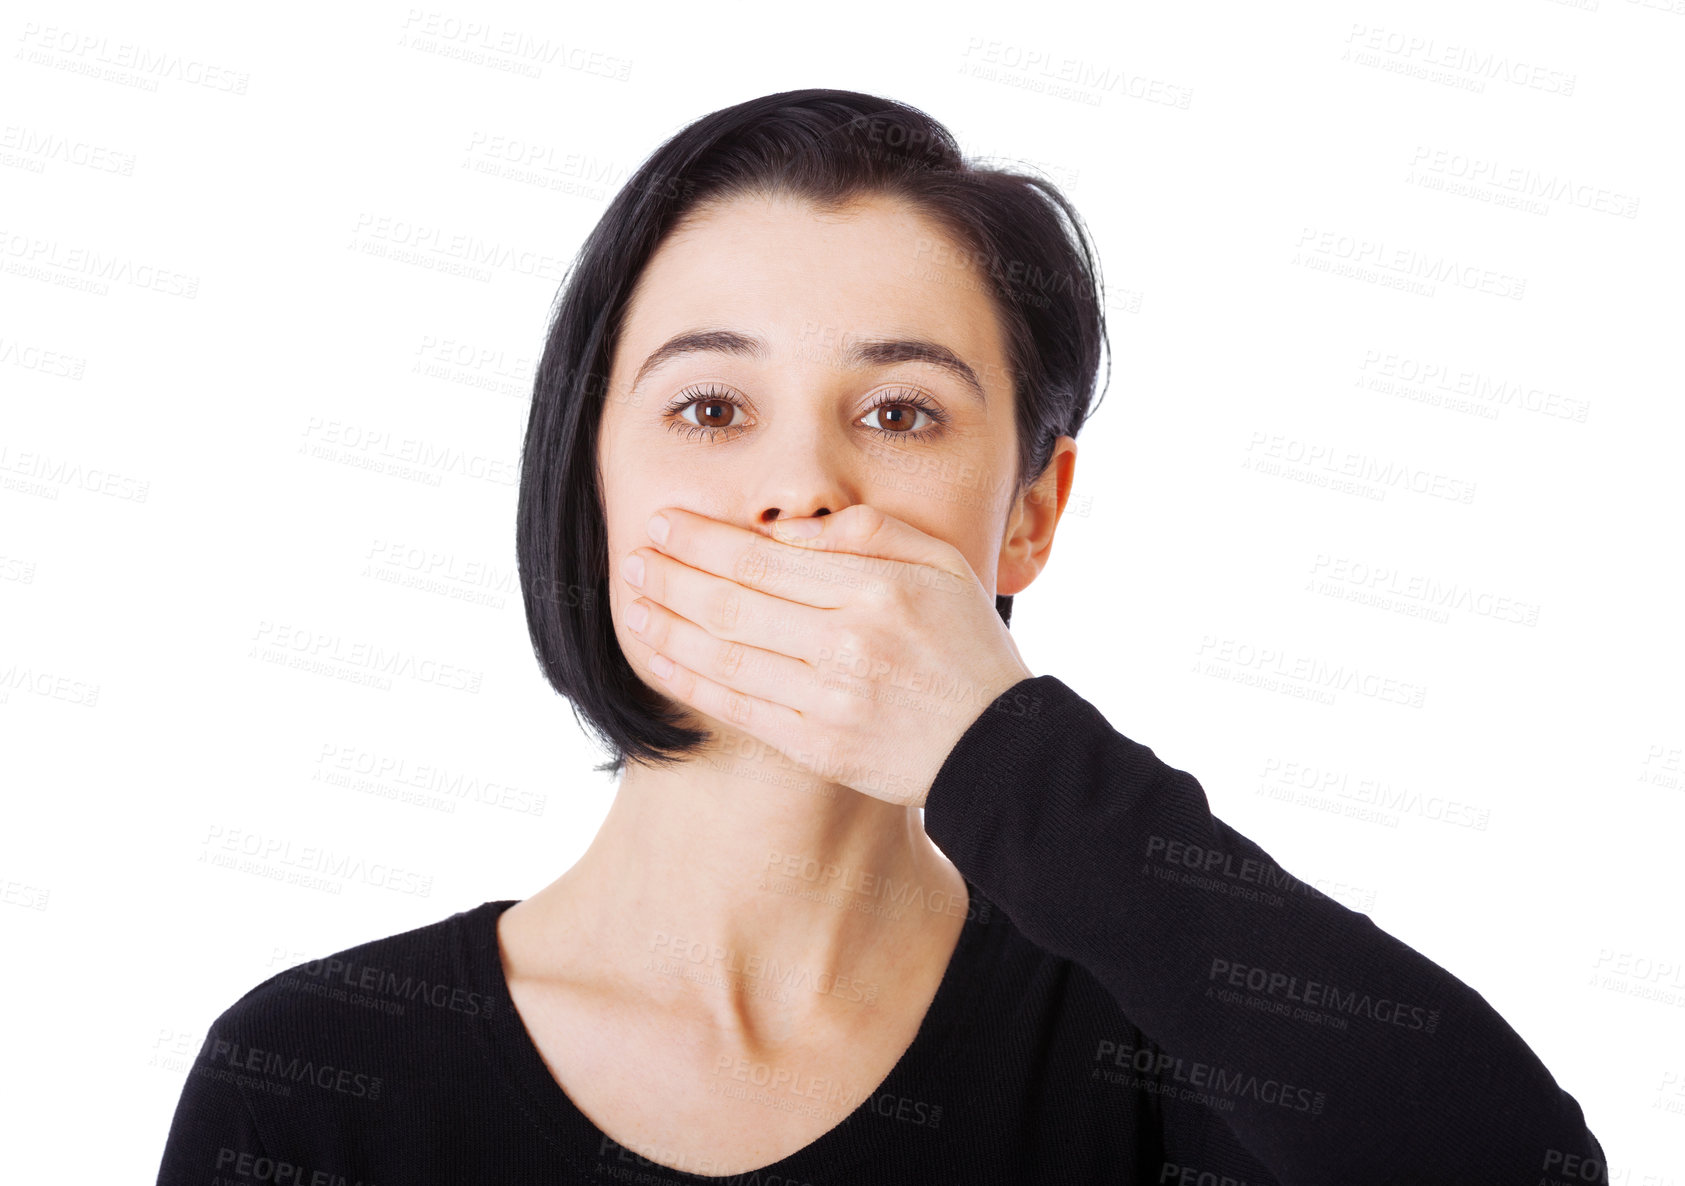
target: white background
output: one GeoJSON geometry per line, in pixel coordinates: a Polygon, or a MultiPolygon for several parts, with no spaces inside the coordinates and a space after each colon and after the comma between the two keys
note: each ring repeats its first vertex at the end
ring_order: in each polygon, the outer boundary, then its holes
{"type": "Polygon", "coordinates": [[[1669,0],[1504,0],[1488,4],[1129,5],[1102,18],[1047,4],[988,7],[689,5],[288,6],[236,17],[225,6],[7,5],[0,170],[0,740],[0,935],[9,1073],[0,1077],[4,1178],[36,1181],[98,1117],[102,1179],[150,1182],[191,1055],[218,1012],[281,967],[500,898],[524,898],[561,873],[587,844],[611,797],[596,753],[536,669],[515,582],[513,481],[533,370],[560,275],[618,187],[660,142],[702,114],[765,93],[819,85],[908,100],[947,123],[968,153],[1031,163],[1065,188],[1096,234],[1111,295],[1112,387],[1080,438],[1075,493],[1046,574],[1016,602],[1014,634],[1033,671],[1060,676],[1126,733],[1201,780],[1219,817],[1482,992],[1582,1104],[1621,1184],[1685,1182],[1685,937],[1679,924],[1682,788],[1680,378],[1684,7],[1669,0]],[[370,688],[348,658],[322,674],[285,665],[298,645],[460,668],[478,691],[413,677],[370,688]],[[271,873],[315,848],[355,862],[331,892],[212,864],[227,843],[275,845],[271,873]],[[1343,671],[1423,690],[1413,707],[1349,687],[1315,699],[1343,671]],[[505,261],[449,275],[451,241],[470,241],[505,261]],[[434,771],[480,793],[386,797],[434,771]],[[385,761],[404,770],[370,784],[343,772],[385,761]],[[408,476],[390,465],[416,448],[432,456],[408,476]]]}

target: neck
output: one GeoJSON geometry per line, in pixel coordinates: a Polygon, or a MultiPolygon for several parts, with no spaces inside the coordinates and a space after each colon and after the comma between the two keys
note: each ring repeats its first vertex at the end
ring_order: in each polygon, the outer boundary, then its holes
{"type": "Polygon", "coordinates": [[[917,809],[897,806],[799,771],[776,753],[757,761],[734,756],[759,745],[748,740],[740,747],[715,743],[695,759],[662,768],[628,762],[610,812],[588,850],[566,874],[538,897],[553,895],[550,935],[614,969],[621,986],[665,1004],[700,1010],[709,1022],[752,1039],[757,1030],[770,1035],[840,1012],[869,1022],[874,1001],[946,967],[969,903],[962,877],[925,834],[917,809]]]}

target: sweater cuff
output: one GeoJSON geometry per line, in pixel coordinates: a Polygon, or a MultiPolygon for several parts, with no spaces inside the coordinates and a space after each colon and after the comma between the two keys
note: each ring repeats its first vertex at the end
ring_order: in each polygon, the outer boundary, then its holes
{"type": "Polygon", "coordinates": [[[985,871],[993,869],[1003,828],[1021,826],[1032,818],[1037,831],[1055,830],[1072,815],[1023,802],[1026,787],[1036,787],[1043,795],[1061,799],[1063,788],[1048,785],[1047,773],[1056,767],[1056,755],[1085,740],[1085,728],[1106,724],[1095,708],[1055,676],[1026,677],[1000,694],[966,730],[945,759],[927,793],[924,807],[926,832],[959,869],[988,893],[996,892],[985,871]]]}

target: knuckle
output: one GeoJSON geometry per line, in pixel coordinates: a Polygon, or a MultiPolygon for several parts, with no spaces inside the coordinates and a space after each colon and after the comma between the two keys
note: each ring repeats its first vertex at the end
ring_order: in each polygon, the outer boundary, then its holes
{"type": "Polygon", "coordinates": [[[761,588],[771,574],[771,560],[767,549],[757,544],[746,548],[739,554],[733,566],[734,570],[733,576],[737,583],[754,588],[761,588]]]}
{"type": "Polygon", "coordinates": [[[870,647],[870,641],[865,632],[853,627],[845,627],[839,633],[839,653],[857,661],[865,657],[870,647]]]}
{"type": "Polygon", "coordinates": [[[888,516],[881,510],[867,503],[858,503],[847,509],[858,522],[857,530],[865,533],[869,536],[881,531],[887,523],[888,516]]]}
{"type": "Polygon", "coordinates": [[[861,728],[870,723],[873,708],[869,693],[864,693],[851,687],[833,700],[833,718],[842,730],[847,731],[861,728]]]}
{"type": "Polygon", "coordinates": [[[859,610],[870,617],[875,618],[888,611],[899,608],[898,591],[894,582],[880,579],[872,579],[861,582],[854,594],[859,610]]]}
{"type": "Polygon", "coordinates": [[[751,702],[748,697],[735,691],[728,691],[724,697],[723,710],[727,721],[736,726],[747,726],[750,722],[752,714],[751,702]]]}
{"type": "Polygon", "coordinates": [[[747,650],[741,643],[727,641],[720,644],[716,657],[716,668],[722,674],[728,677],[737,675],[747,662],[747,650]]]}
{"type": "Polygon", "coordinates": [[[715,598],[711,611],[712,625],[717,632],[730,631],[736,628],[742,613],[743,599],[738,589],[728,588],[715,598]]]}

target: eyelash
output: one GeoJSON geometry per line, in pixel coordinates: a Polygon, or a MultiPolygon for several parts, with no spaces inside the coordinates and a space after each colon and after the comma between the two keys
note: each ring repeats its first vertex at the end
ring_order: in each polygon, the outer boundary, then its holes
{"type": "MultiPolygon", "coordinates": [[[[948,414],[922,394],[910,389],[891,389],[881,394],[862,415],[862,420],[884,406],[897,405],[910,406],[926,413],[934,423],[922,429],[897,431],[868,425],[869,429],[887,439],[892,438],[900,441],[929,439],[941,433],[949,422],[948,414]]],[[[703,402],[718,402],[740,408],[744,407],[724,389],[710,385],[703,388],[680,393],[664,410],[663,415],[671,431],[681,431],[688,439],[700,435],[711,441],[740,431],[743,426],[718,427],[698,425],[684,419],[681,413],[692,405],[703,402]]]]}

